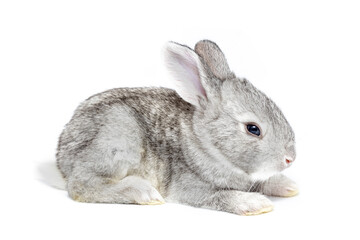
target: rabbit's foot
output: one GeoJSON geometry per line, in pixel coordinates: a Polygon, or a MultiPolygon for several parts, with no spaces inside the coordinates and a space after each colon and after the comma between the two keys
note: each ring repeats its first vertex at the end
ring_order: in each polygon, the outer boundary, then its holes
{"type": "Polygon", "coordinates": [[[139,195],[138,196],[134,196],[135,201],[139,204],[142,205],[158,205],[166,203],[160,194],[154,187],[150,186],[149,188],[144,191],[139,195]]]}
{"type": "Polygon", "coordinates": [[[144,179],[138,177],[132,176],[130,176],[126,178],[127,182],[124,182],[123,190],[123,194],[127,196],[128,199],[133,199],[134,202],[138,204],[145,205],[157,205],[165,203],[164,199],[162,197],[158,191],[152,186],[150,182],[144,179]]]}
{"type": "Polygon", "coordinates": [[[260,186],[260,192],[266,195],[272,196],[285,197],[291,197],[296,195],[300,192],[299,191],[297,184],[293,181],[287,177],[281,174],[279,174],[270,178],[260,186]]]}
{"type": "Polygon", "coordinates": [[[148,202],[141,202],[138,204],[143,205],[160,205],[165,203],[165,201],[163,200],[152,200],[148,202]]]}
{"type": "Polygon", "coordinates": [[[256,211],[250,212],[245,212],[245,214],[243,215],[250,216],[257,215],[265,213],[267,213],[273,210],[273,206],[268,206],[270,207],[266,207],[256,211]]]}
{"type": "Polygon", "coordinates": [[[160,194],[155,187],[152,186],[151,182],[138,176],[128,176],[119,181],[113,180],[109,185],[109,181],[105,181],[100,176],[92,176],[92,185],[88,184],[87,188],[82,187],[85,185],[79,183],[78,179],[70,179],[68,182],[68,189],[70,197],[77,201],[84,202],[116,203],[133,204],[150,205],[161,204],[165,202],[160,194]]]}
{"type": "Polygon", "coordinates": [[[273,210],[273,205],[272,203],[269,199],[262,195],[254,193],[250,195],[244,196],[244,202],[239,204],[238,207],[238,212],[240,215],[244,215],[248,216],[257,215],[269,212],[273,210]]]}
{"type": "Polygon", "coordinates": [[[266,197],[258,193],[245,192],[237,191],[224,191],[217,195],[216,194],[216,199],[215,204],[217,205],[215,209],[219,210],[234,213],[239,215],[243,215],[247,216],[252,215],[256,215],[269,212],[273,210],[273,205],[271,201],[266,197]]]}
{"type": "Polygon", "coordinates": [[[255,215],[264,213],[269,212],[273,210],[273,205],[271,201],[265,196],[259,193],[238,191],[239,190],[217,190],[202,188],[198,188],[194,191],[189,190],[186,186],[177,189],[168,197],[176,202],[194,206],[195,207],[201,207],[221,211],[227,212],[239,215],[255,215]]]}

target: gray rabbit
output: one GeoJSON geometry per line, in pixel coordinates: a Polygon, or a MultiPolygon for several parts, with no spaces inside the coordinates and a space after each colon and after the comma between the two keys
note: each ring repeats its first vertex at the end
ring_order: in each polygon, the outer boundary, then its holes
{"type": "Polygon", "coordinates": [[[296,195],[298,191],[295,182],[279,173],[291,165],[295,158],[295,142],[293,130],[278,107],[263,93],[254,87],[248,80],[238,77],[230,70],[224,55],[216,44],[208,40],[204,40],[197,43],[194,51],[186,46],[171,42],[165,47],[165,61],[176,85],[176,91],[164,88],[121,88],[109,90],[90,97],[79,106],[61,134],[58,145],[57,158],[58,167],[66,180],[68,193],[73,200],[85,202],[140,204],[160,204],[167,201],[243,215],[255,215],[273,210],[272,202],[263,195],[286,197],[296,195]]]}

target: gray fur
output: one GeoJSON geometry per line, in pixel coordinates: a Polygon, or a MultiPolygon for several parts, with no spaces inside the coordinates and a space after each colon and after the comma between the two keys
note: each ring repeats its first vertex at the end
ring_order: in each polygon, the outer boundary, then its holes
{"type": "Polygon", "coordinates": [[[57,164],[65,179],[70,197],[78,201],[87,202],[154,204],[167,201],[241,214],[256,214],[271,210],[272,204],[263,194],[281,196],[289,196],[298,190],[295,183],[279,173],[291,164],[285,162],[285,158],[295,160],[294,133],[279,108],[266,96],[245,79],[239,79],[232,73],[220,48],[213,42],[206,40],[198,42],[194,51],[185,46],[170,42],[165,51],[165,60],[178,86],[176,91],[163,88],[123,88],[113,89],[90,97],[79,106],[60,136],[57,154],[57,164]],[[256,122],[264,133],[261,137],[253,136],[245,130],[247,122],[256,122]]]}

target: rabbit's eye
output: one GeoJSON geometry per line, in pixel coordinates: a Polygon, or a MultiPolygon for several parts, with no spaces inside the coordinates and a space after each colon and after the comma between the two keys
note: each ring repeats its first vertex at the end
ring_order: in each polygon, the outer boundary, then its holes
{"type": "Polygon", "coordinates": [[[253,124],[247,124],[247,128],[248,132],[254,135],[259,136],[260,136],[261,132],[259,127],[253,124]]]}

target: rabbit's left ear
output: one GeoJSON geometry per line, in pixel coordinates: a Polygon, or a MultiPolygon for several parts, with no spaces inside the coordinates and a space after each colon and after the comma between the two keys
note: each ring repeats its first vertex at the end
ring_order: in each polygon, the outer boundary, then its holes
{"type": "Polygon", "coordinates": [[[217,79],[213,79],[205,67],[197,53],[185,45],[181,45],[170,41],[165,48],[165,60],[167,67],[175,81],[176,91],[184,100],[199,108],[204,108],[207,102],[214,100],[218,93],[217,79]]]}
{"type": "Polygon", "coordinates": [[[223,53],[217,45],[217,44],[209,40],[203,40],[198,42],[195,46],[195,52],[200,56],[202,60],[206,65],[209,69],[210,72],[216,77],[221,80],[230,79],[235,77],[235,74],[231,71],[229,67],[226,59],[223,53]]]}

